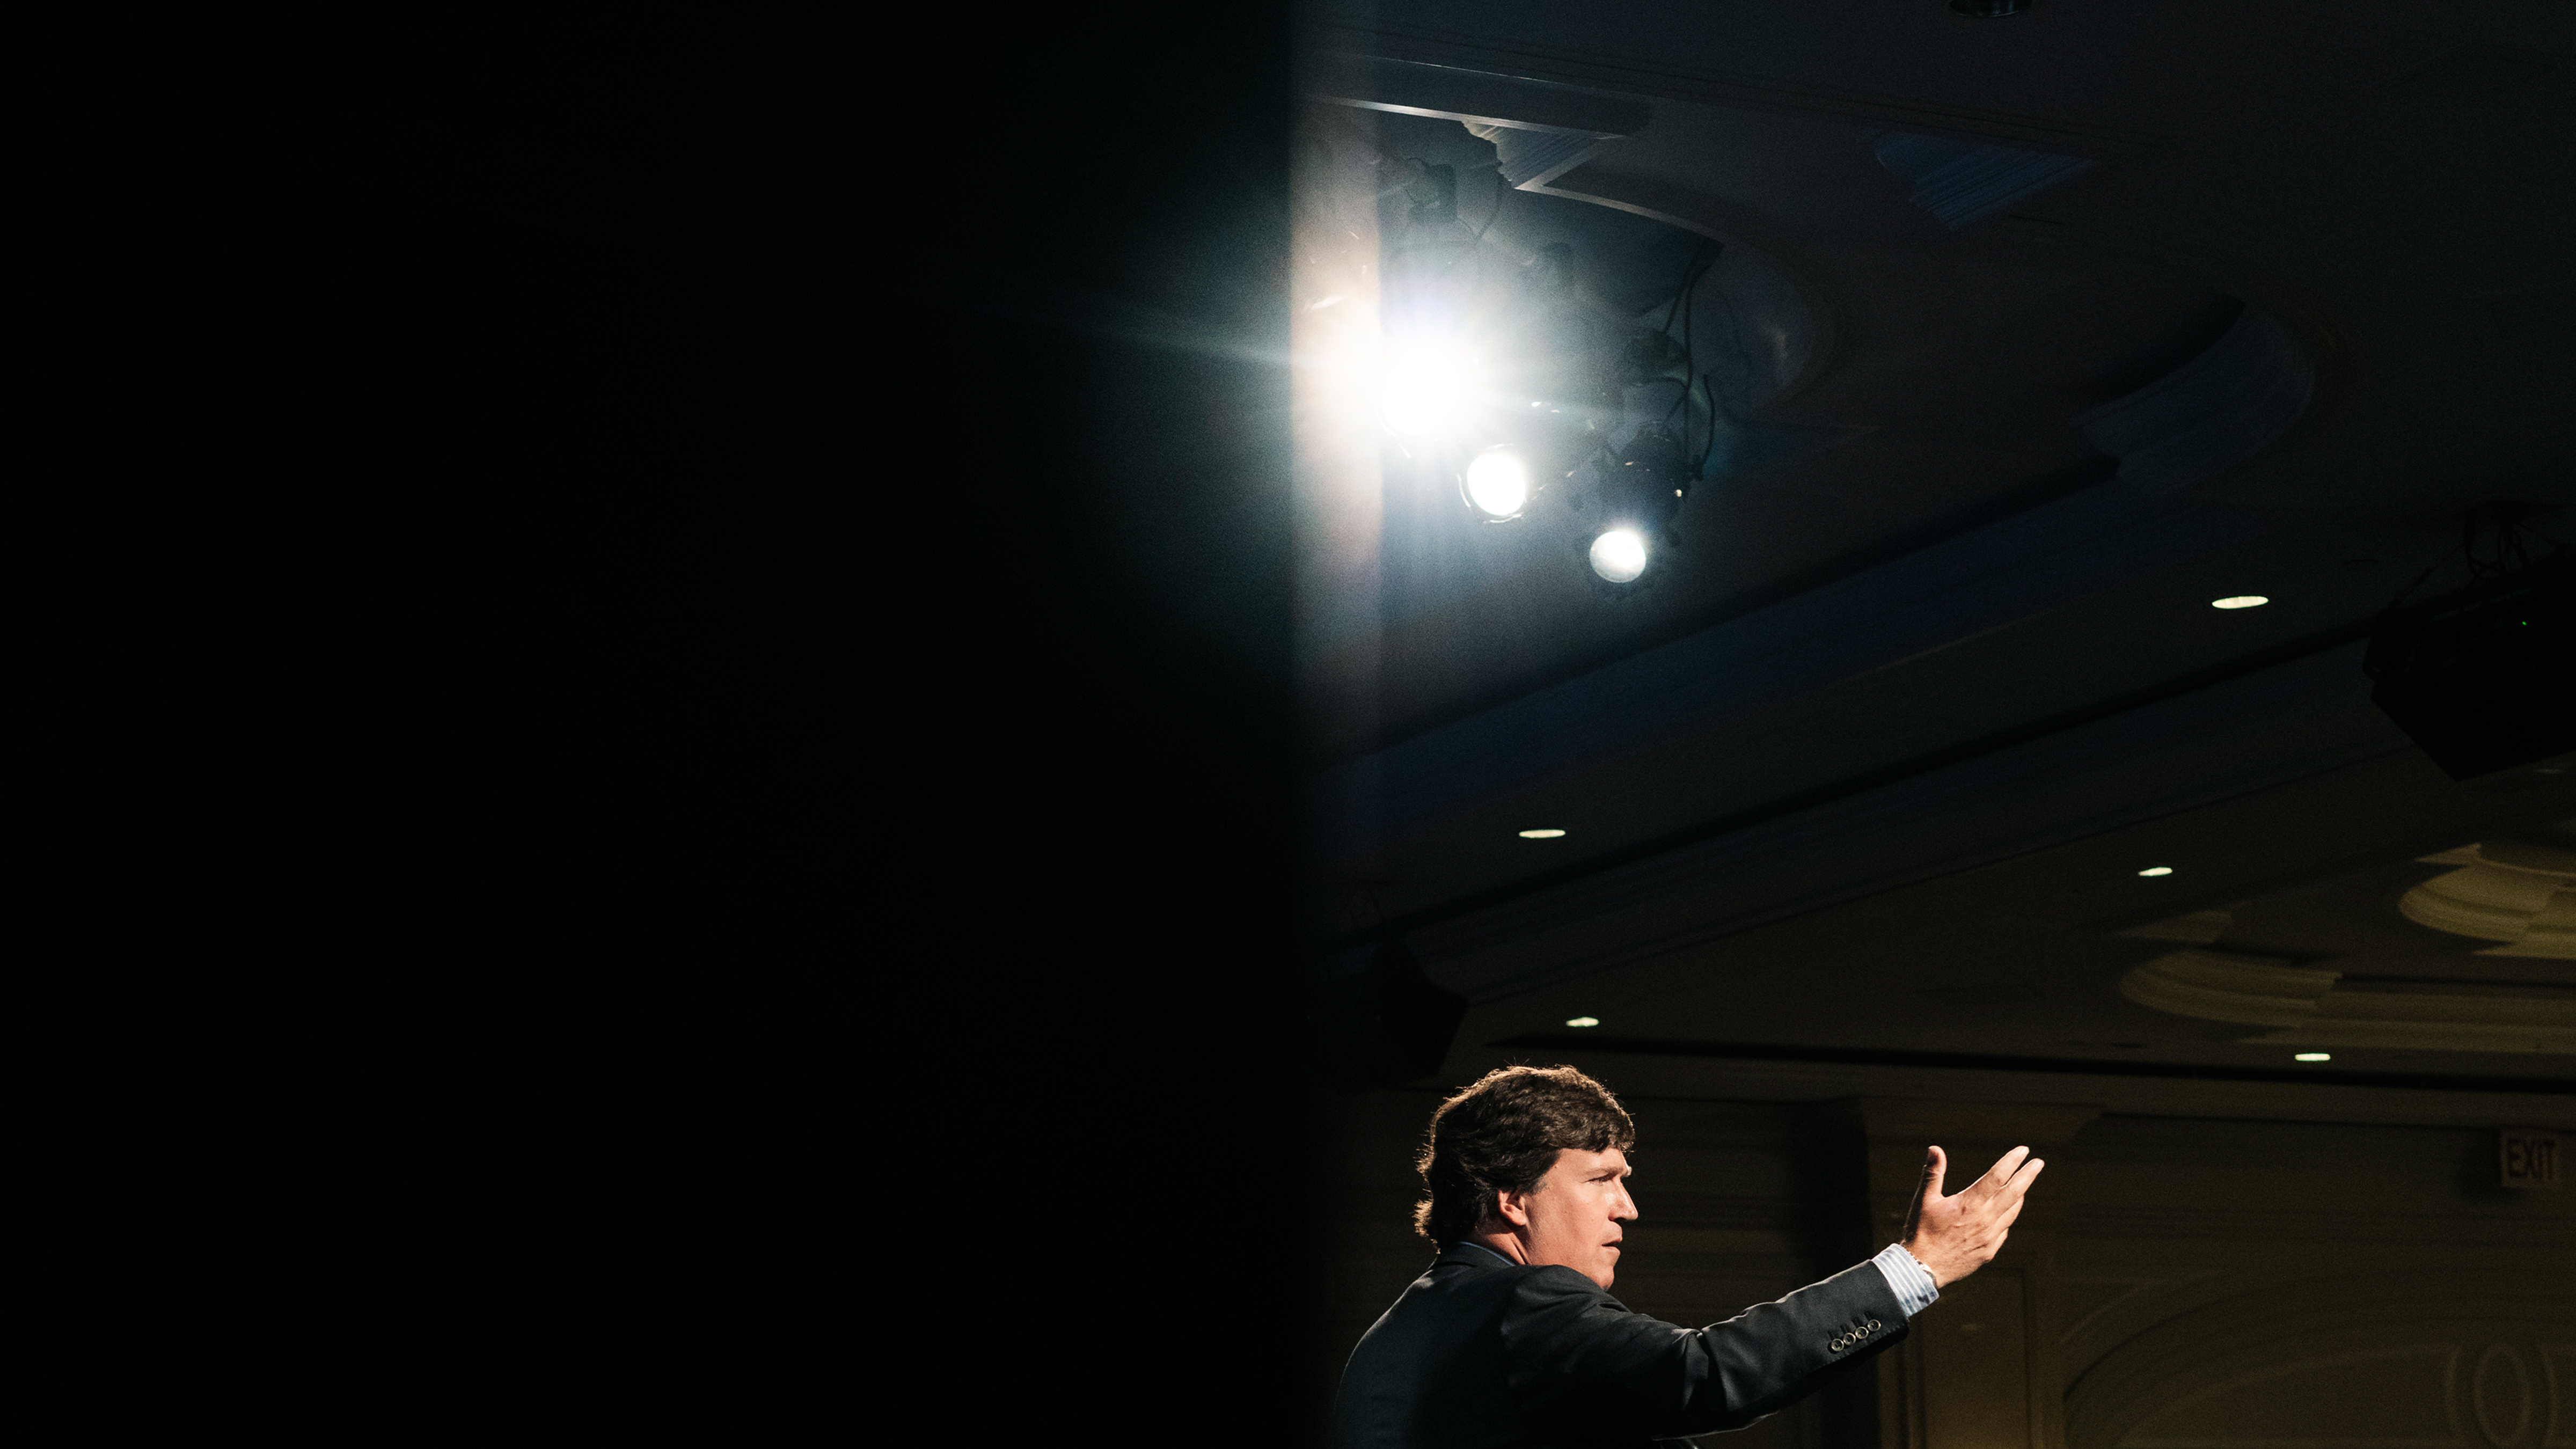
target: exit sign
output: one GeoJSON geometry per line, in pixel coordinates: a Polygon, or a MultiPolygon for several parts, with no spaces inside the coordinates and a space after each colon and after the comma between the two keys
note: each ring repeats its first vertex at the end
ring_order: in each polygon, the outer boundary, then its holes
{"type": "Polygon", "coordinates": [[[2558,1137],[2553,1132],[2519,1129],[2505,1129],[2500,1133],[2499,1146],[2501,1184],[2509,1188],[2559,1188],[2562,1182],[2562,1156],[2558,1137]]]}

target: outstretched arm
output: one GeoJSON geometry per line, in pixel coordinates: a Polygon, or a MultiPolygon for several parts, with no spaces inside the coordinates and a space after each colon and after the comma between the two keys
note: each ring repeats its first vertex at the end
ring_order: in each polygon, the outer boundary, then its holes
{"type": "Polygon", "coordinates": [[[1683,1328],[1630,1311],[1570,1268],[1545,1268],[1517,1282],[1500,1327],[1509,1364],[1507,1381],[1520,1407],[1547,1429],[1570,1439],[1669,1438],[1740,1428],[1813,1392],[1844,1366],[1861,1360],[1905,1335],[1905,1320],[1895,1295],[1877,1267],[1866,1263],[1702,1329],[1683,1328]]]}

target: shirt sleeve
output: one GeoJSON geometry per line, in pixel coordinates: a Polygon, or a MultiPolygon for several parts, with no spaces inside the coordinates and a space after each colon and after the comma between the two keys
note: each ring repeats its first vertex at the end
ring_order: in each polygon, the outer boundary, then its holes
{"type": "Polygon", "coordinates": [[[1904,1336],[1907,1327],[1895,1293],[1874,1263],[1862,1263],[1817,1284],[1704,1328],[1686,1329],[1633,1312],[1580,1274],[1563,1267],[1541,1268],[1516,1282],[1501,1321],[1507,1385],[1519,1408],[1546,1431],[1572,1439],[1687,1437],[1742,1427],[1813,1392],[1840,1371],[1904,1336]]]}
{"type": "Polygon", "coordinates": [[[1938,1298],[1939,1294],[1931,1275],[1901,1244],[1891,1244],[1869,1261],[1883,1274],[1890,1289],[1896,1295],[1900,1311],[1909,1319],[1922,1311],[1938,1298]]]}

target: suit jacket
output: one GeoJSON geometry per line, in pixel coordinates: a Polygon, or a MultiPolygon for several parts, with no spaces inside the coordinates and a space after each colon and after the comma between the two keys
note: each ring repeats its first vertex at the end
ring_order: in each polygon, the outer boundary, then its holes
{"type": "Polygon", "coordinates": [[[1572,1268],[1511,1265],[1477,1246],[1448,1247],[1363,1337],[1345,1368],[1335,1409],[1341,1449],[1541,1449],[1626,1445],[1739,1428],[1812,1392],[1842,1370],[1904,1336],[1906,1321],[1883,1274],[1869,1262],[1703,1329],[1682,1328],[1634,1312],[1572,1268]]]}

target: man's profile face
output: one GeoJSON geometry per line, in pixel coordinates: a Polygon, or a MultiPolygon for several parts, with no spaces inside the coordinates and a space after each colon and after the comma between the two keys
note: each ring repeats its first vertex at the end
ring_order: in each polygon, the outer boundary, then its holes
{"type": "Polygon", "coordinates": [[[1613,1283],[1625,1224],[1640,1215],[1624,1184],[1630,1171],[1623,1152],[1615,1149],[1599,1152],[1560,1148],[1556,1161],[1532,1193],[1512,1199],[1528,1221],[1513,1223],[1529,1261],[1537,1265],[1563,1265],[1577,1270],[1606,1290],[1613,1283]]]}

